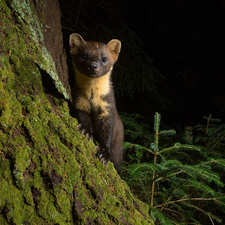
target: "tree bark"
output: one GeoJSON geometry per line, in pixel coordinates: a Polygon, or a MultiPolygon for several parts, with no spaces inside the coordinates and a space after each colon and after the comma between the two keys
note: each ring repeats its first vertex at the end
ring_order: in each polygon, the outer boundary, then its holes
{"type": "Polygon", "coordinates": [[[89,141],[78,131],[76,118],[71,117],[66,99],[70,100],[70,92],[66,59],[62,38],[59,6],[57,0],[13,0],[9,1],[1,0],[0,5],[0,224],[88,224],[153,224],[148,214],[149,207],[133,196],[128,186],[118,175],[111,163],[104,167],[95,155],[94,143],[89,141]]]}

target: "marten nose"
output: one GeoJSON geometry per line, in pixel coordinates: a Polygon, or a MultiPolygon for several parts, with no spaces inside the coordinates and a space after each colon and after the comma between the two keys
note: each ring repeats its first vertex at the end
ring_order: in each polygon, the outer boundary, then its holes
{"type": "Polygon", "coordinates": [[[92,64],[88,66],[88,70],[92,70],[93,71],[97,70],[98,66],[96,63],[92,63],[92,64]]]}

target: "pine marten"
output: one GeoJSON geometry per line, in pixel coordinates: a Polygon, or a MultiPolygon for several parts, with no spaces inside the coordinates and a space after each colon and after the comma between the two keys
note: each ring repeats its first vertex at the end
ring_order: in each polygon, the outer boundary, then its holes
{"type": "Polygon", "coordinates": [[[100,42],[88,41],[84,41],[82,37],[76,33],[70,35],[69,43],[71,55],[75,71],[75,84],[72,90],[73,105],[78,121],[78,127],[91,141],[92,137],[100,144],[96,147],[98,150],[98,157],[103,164],[107,164],[109,160],[113,163],[115,168],[120,175],[122,169],[123,155],[123,148],[124,132],[123,125],[116,108],[112,83],[110,76],[115,62],[116,62],[120,52],[121,46],[121,41],[114,39],[106,44],[100,42]]]}

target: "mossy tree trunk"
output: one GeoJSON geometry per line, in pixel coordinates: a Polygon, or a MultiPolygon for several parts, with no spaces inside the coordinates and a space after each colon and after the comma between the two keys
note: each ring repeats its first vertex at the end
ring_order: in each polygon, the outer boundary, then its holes
{"type": "Polygon", "coordinates": [[[120,178],[111,163],[104,167],[95,155],[94,143],[89,141],[78,132],[76,119],[70,116],[68,105],[66,99],[70,100],[70,93],[65,53],[63,49],[59,6],[57,0],[30,1],[26,0],[0,0],[0,7],[0,224],[107,224],[152,224],[148,214],[148,207],[133,196],[125,182],[120,178]]]}

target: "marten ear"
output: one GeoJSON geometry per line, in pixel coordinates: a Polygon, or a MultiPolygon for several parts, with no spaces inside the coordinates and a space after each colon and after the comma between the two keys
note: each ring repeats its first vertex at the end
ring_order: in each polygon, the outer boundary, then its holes
{"type": "Polygon", "coordinates": [[[84,39],[78,34],[76,33],[72,33],[74,34],[71,34],[69,39],[70,51],[71,54],[76,54],[77,52],[77,48],[78,50],[79,46],[85,43],[84,39]]]}
{"type": "Polygon", "coordinates": [[[115,63],[119,55],[121,47],[121,43],[120,41],[116,39],[112,39],[106,46],[110,51],[114,60],[115,63]]]}

